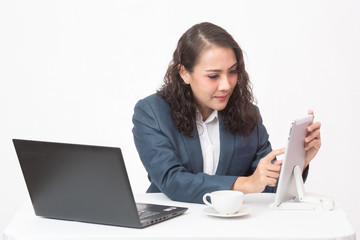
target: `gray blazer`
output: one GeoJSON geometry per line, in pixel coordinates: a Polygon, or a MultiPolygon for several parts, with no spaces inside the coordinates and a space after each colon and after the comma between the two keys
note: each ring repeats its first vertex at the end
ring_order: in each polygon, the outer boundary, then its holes
{"type": "MultiPolygon", "coordinates": [[[[148,173],[148,176],[151,183],[147,192],[162,192],[173,200],[180,201],[202,203],[202,197],[205,193],[220,190],[231,189],[238,176],[249,176],[254,172],[260,159],[272,151],[267,132],[261,120],[249,136],[242,136],[238,134],[229,133],[224,127],[219,113],[220,137],[220,157],[218,167],[215,175],[210,175],[203,173],[203,162],[201,148],[198,133],[193,137],[186,137],[175,128],[169,105],[160,97],[156,93],[139,101],[134,108],[133,123],[134,125],[133,130],[134,141],[141,160],[148,173]]],[[[271,187],[266,187],[265,192],[275,192],[277,188],[271,187]]]]}

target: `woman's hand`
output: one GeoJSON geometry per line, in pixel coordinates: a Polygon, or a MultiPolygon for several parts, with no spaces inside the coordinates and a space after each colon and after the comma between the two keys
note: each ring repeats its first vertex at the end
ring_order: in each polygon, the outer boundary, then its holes
{"type": "MultiPolygon", "coordinates": [[[[308,166],[310,162],[315,156],[319,150],[321,146],[321,142],[320,131],[321,123],[319,122],[315,122],[307,127],[308,134],[306,138],[305,139],[305,147],[306,153],[304,169],[308,166]]],[[[308,114],[314,115],[314,114],[313,110],[308,110],[308,114]]]]}
{"type": "Polygon", "coordinates": [[[237,190],[246,193],[255,193],[262,192],[266,186],[276,186],[278,180],[280,175],[282,160],[278,160],[272,161],[274,159],[285,152],[285,148],[281,148],[283,149],[274,150],[266,156],[260,160],[257,167],[255,171],[251,176],[247,177],[240,177],[234,182],[233,190],[237,190]]]}

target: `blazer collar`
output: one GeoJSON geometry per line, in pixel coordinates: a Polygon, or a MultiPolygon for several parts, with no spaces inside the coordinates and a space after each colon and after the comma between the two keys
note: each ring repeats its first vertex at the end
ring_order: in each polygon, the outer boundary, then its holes
{"type": "Polygon", "coordinates": [[[198,132],[196,126],[192,137],[185,136],[182,134],[183,139],[187,149],[188,155],[192,170],[193,173],[198,173],[203,171],[203,160],[200,142],[198,132]]]}
{"type": "Polygon", "coordinates": [[[219,114],[220,142],[220,151],[219,162],[218,167],[215,174],[218,175],[226,175],[228,169],[232,159],[234,153],[235,143],[235,135],[231,133],[227,130],[223,124],[223,121],[221,115],[219,114]]]}

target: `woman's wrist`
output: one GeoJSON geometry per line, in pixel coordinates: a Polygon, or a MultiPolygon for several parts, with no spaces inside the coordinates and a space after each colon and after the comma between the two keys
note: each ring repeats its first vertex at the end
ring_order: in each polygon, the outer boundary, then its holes
{"type": "Polygon", "coordinates": [[[251,193],[249,181],[250,180],[249,177],[238,177],[236,181],[235,181],[233,185],[232,190],[240,191],[244,193],[251,193]]]}

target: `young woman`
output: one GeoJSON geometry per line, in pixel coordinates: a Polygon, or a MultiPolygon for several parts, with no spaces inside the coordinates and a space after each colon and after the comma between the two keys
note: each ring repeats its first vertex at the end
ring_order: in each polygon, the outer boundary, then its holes
{"type": "MultiPolygon", "coordinates": [[[[284,148],[272,151],[267,132],[263,124],[258,108],[253,104],[254,100],[248,74],[245,69],[242,51],[231,35],[219,26],[206,22],[195,25],[183,34],[179,41],[171,62],[166,73],[163,86],[156,93],[141,100],[135,106],[133,118],[133,132],[135,144],[142,162],[146,169],[151,183],[147,192],[164,192],[171,200],[202,203],[202,197],[205,193],[217,190],[234,189],[245,193],[264,192],[275,192],[282,162],[274,159],[284,153],[284,148]]],[[[309,135],[305,140],[307,153],[303,176],[307,176],[309,162],[313,159],[321,145],[320,132],[320,123],[316,122],[308,127],[309,135]]]]}

